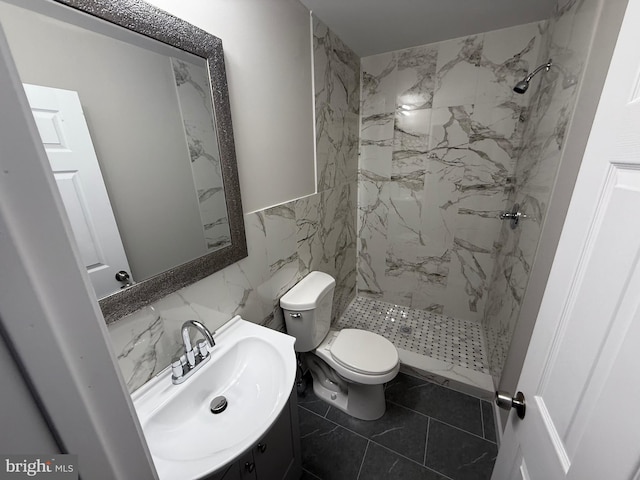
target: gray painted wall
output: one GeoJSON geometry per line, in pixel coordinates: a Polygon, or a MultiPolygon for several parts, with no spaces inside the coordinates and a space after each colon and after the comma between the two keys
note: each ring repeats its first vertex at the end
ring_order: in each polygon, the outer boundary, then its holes
{"type": "Polygon", "coordinates": [[[201,222],[172,68],[168,57],[63,23],[5,3],[0,3],[0,21],[5,29],[14,58],[23,82],[78,91],[134,277],[141,280],[206,253],[201,222]],[[169,217],[173,228],[166,228],[169,217]]]}
{"type": "Polygon", "coordinates": [[[187,1],[165,0],[147,0],[148,2],[205,30],[220,38],[223,42],[243,206],[245,213],[257,211],[311,194],[316,193],[314,154],[314,125],[311,47],[309,11],[297,0],[195,0],[187,1]]]}

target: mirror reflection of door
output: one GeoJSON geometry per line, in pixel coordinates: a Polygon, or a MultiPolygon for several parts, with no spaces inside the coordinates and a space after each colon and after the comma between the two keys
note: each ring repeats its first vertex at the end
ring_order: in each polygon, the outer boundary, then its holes
{"type": "Polygon", "coordinates": [[[84,264],[95,289],[98,299],[122,289],[123,283],[116,279],[116,274],[121,271],[129,272],[128,282],[133,283],[128,262],[91,139],[78,94],[74,91],[24,84],[25,91],[71,225],[84,264]]]}

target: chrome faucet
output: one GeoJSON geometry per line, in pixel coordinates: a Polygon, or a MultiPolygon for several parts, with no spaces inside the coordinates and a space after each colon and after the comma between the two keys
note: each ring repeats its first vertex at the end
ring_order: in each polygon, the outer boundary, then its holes
{"type": "Polygon", "coordinates": [[[177,358],[172,361],[172,383],[179,384],[183,382],[193,374],[196,370],[210,359],[211,355],[210,350],[215,344],[212,333],[208,330],[206,326],[200,322],[195,320],[189,320],[184,322],[181,328],[181,333],[185,350],[185,354],[177,358]],[[197,343],[195,347],[192,347],[189,331],[190,327],[195,328],[206,339],[197,343]]]}

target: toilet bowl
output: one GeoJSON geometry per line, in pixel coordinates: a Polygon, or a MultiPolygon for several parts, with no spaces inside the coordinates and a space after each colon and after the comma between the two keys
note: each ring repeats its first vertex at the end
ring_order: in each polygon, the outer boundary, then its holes
{"type": "Polygon", "coordinates": [[[330,276],[321,272],[311,272],[280,299],[280,304],[284,312],[287,333],[296,338],[295,350],[304,354],[304,362],[312,374],[315,395],[353,417],[365,420],[373,420],[381,417],[385,411],[384,384],[394,378],[399,370],[399,358],[395,346],[385,338],[372,332],[356,329],[346,329],[338,331],[330,329],[331,311],[335,280],[330,276]]]}

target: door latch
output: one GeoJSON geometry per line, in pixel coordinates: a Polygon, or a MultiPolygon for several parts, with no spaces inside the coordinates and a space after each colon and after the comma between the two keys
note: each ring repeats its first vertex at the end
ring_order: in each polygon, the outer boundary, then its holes
{"type": "Polygon", "coordinates": [[[517,414],[520,419],[524,419],[526,411],[526,406],[525,397],[522,392],[518,391],[515,397],[511,397],[511,395],[505,392],[501,391],[497,391],[495,401],[497,406],[503,409],[508,410],[514,408],[517,414]]]}

